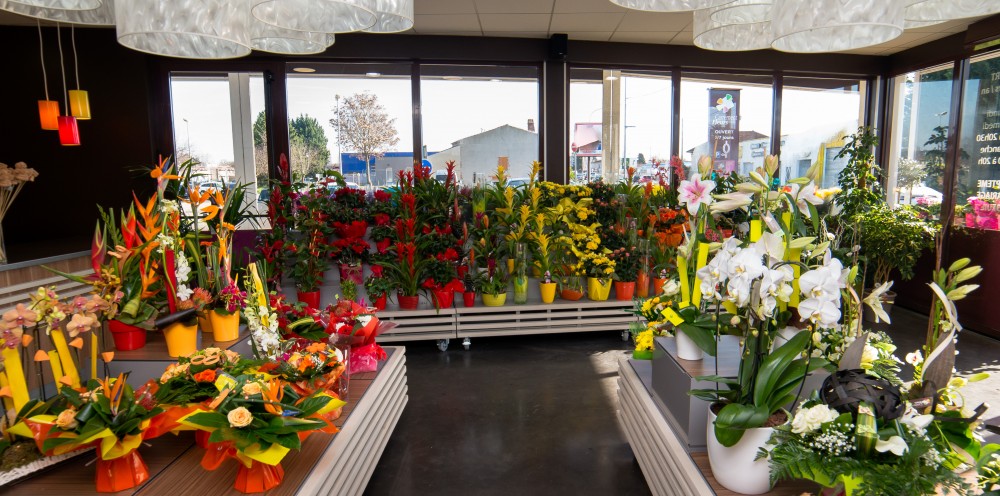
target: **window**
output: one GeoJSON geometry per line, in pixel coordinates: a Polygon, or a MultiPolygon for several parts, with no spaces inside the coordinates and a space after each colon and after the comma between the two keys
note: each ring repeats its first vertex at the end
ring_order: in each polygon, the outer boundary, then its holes
{"type": "MultiPolygon", "coordinates": [[[[855,133],[863,120],[864,107],[861,81],[855,80],[791,77],[784,77],[783,82],[781,124],[780,175],[782,182],[804,175],[811,166],[817,163],[822,163],[823,173],[820,183],[823,188],[837,185],[837,177],[846,162],[846,158],[836,159],[837,155],[843,147],[845,137],[855,133]]],[[[759,151],[753,155],[760,155],[759,151]]]]}
{"type": "Polygon", "coordinates": [[[570,70],[569,147],[569,182],[575,184],[590,182],[602,176],[604,147],[603,128],[603,91],[604,72],[608,73],[607,77],[611,77],[611,71],[603,71],[599,69],[582,69],[574,68],[570,70]]]}
{"type": "Polygon", "coordinates": [[[420,81],[423,157],[435,173],[444,171],[448,162],[455,161],[457,179],[461,184],[471,185],[477,180],[494,176],[498,164],[506,164],[510,179],[527,179],[530,174],[532,163],[539,160],[539,92],[537,67],[432,65],[422,65],[420,81]]]}
{"type": "Polygon", "coordinates": [[[950,64],[897,76],[894,81],[896,102],[892,117],[894,122],[888,173],[887,192],[889,205],[915,205],[927,211],[929,216],[937,217],[943,200],[946,145],[949,119],[948,114],[951,103],[953,71],[950,64]]]}
{"type": "Polygon", "coordinates": [[[287,101],[289,121],[290,166],[296,180],[314,184],[326,169],[342,172],[348,181],[358,186],[392,184],[397,171],[412,168],[413,162],[412,103],[410,81],[411,66],[407,64],[332,64],[308,64],[316,72],[307,74],[291,73],[287,75],[287,101]],[[361,123],[374,126],[379,133],[357,133],[361,123]]]}
{"type": "Polygon", "coordinates": [[[763,157],[771,152],[773,81],[771,76],[746,75],[729,75],[705,74],[684,72],[681,84],[681,151],[683,160],[690,170],[696,169],[698,158],[704,155],[712,157],[715,170],[724,173],[736,171],[744,175],[758,167],[763,167],[763,157]]]}
{"type": "Polygon", "coordinates": [[[1000,230],[1000,52],[971,59],[969,69],[969,78],[965,83],[956,187],[956,220],[971,228],[1000,230]]]}
{"type": "Polygon", "coordinates": [[[249,184],[246,200],[254,202],[257,213],[266,213],[266,206],[257,201],[258,193],[266,188],[268,177],[266,146],[261,146],[260,140],[266,135],[264,116],[264,82],[262,73],[230,73],[217,75],[196,75],[174,74],[170,75],[171,105],[176,162],[182,163],[190,158],[198,162],[192,171],[197,175],[194,180],[201,186],[224,189],[245,183],[249,184]]]}

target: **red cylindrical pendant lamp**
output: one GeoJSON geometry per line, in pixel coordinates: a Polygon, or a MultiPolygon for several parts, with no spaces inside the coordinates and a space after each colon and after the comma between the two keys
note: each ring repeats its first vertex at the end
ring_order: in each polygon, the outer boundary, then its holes
{"type": "Polygon", "coordinates": [[[79,132],[76,118],[72,116],[58,116],[58,127],[60,142],[62,146],[77,146],[81,144],[79,132]]]}

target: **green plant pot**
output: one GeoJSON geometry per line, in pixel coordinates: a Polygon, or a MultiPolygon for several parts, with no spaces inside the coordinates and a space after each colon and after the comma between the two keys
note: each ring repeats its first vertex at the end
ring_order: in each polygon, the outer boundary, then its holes
{"type": "Polygon", "coordinates": [[[514,304],[526,304],[528,296],[528,281],[527,277],[516,277],[514,280],[514,304]]]}

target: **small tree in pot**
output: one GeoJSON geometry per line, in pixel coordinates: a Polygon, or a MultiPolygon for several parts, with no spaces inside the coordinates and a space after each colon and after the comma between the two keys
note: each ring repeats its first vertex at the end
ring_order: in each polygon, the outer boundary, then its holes
{"type": "MultiPolygon", "coordinates": [[[[857,215],[858,227],[860,231],[862,253],[872,271],[875,292],[886,293],[889,286],[889,279],[893,269],[898,270],[901,278],[907,280],[913,277],[915,264],[923,251],[932,246],[938,227],[921,219],[914,211],[907,207],[892,209],[882,205],[857,215]]],[[[894,293],[878,294],[872,297],[883,299],[883,305],[891,304],[894,293]]],[[[886,307],[887,314],[892,307],[886,307]]]]}

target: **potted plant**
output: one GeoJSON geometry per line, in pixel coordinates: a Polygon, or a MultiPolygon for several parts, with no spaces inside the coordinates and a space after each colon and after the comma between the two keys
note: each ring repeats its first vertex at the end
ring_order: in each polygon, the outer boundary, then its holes
{"type": "Polygon", "coordinates": [[[304,239],[291,241],[285,245],[288,252],[288,258],[291,262],[290,274],[296,287],[298,300],[311,308],[320,308],[320,286],[323,280],[323,275],[326,268],[325,255],[328,246],[325,242],[324,236],[320,232],[316,232],[304,239]]]}
{"type": "Polygon", "coordinates": [[[398,291],[397,300],[401,309],[416,309],[419,303],[419,291],[426,261],[416,258],[416,246],[411,242],[397,242],[393,248],[396,260],[389,260],[385,262],[385,268],[388,276],[398,291]]]}
{"type": "MultiPolygon", "coordinates": [[[[922,252],[932,246],[937,229],[936,225],[923,220],[911,209],[904,207],[893,209],[883,206],[878,206],[859,213],[856,217],[861,236],[861,254],[868,260],[868,266],[873,269],[873,288],[879,289],[881,301],[887,315],[891,315],[891,309],[894,302],[895,293],[886,289],[891,285],[890,276],[893,269],[897,270],[903,280],[911,279],[914,274],[913,270],[922,252]]],[[[877,319],[866,310],[866,319],[873,320],[877,319]]]]}
{"type": "Polygon", "coordinates": [[[584,287],[580,277],[571,270],[560,277],[560,298],[570,301],[579,301],[584,295],[584,287]]]}
{"type": "Polygon", "coordinates": [[[332,256],[338,263],[340,281],[349,280],[357,284],[362,284],[363,263],[367,261],[370,247],[367,241],[358,237],[350,237],[336,240],[332,244],[332,256]]]}
{"type": "Polygon", "coordinates": [[[615,262],[609,258],[610,250],[603,248],[600,253],[594,252],[587,252],[582,254],[581,259],[586,273],[588,277],[587,293],[589,298],[594,301],[605,301],[608,299],[612,285],[612,279],[615,272],[615,262]]]}
{"type": "Polygon", "coordinates": [[[557,285],[552,278],[552,255],[550,247],[551,241],[550,236],[542,232],[543,222],[538,222],[535,232],[531,233],[531,240],[533,268],[541,274],[542,278],[539,283],[540,292],[543,303],[551,303],[554,301],[557,285]]]}
{"type": "Polygon", "coordinates": [[[504,270],[502,265],[497,265],[492,272],[488,271],[479,281],[478,291],[482,294],[483,302],[485,306],[496,307],[504,305],[506,301],[508,285],[508,277],[504,270]]]}
{"type": "Polygon", "coordinates": [[[476,272],[475,276],[472,272],[467,272],[463,279],[464,288],[463,297],[463,303],[466,308],[470,308],[475,306],[475,302],[479,280],[483,277],[482,273],[476,272]]]}
{"type": "MultiPolygon", "coordinates": [[[[341,183],[341,187],[334,192],[332,201],[327,202],[328,213],[334,233],[341,239],[356,238],[363,238],[366,234],[368,226],[368,211],[365,191],[346,187],[346,183],[341,183]]],[[[320,188],[321,191],[326,191],[326,188],[320,188]]],[[[338,182],[343,180],[339,178],[338,182]]]]}
{"type": "Polygon", "coordinates": [[[632,299],[635,293],[636,277],[640,269],[642,260],[635,246],[632,246],[615,249],[610,256],[614,263],[614,284],[617,301],[627,301],[632,299]]]}
{"type": "Polygon", "coordinates": [[[371,265],[372,272],[365,281],[364,285],[367,296],[371,300],[374,307],[378,310],[384,310],[386,306],[387,296],[392,287],[392,283],[389,278],[385,277],[382,266],[378,265],[371,265]]]}
{"type": "Polygon", "coordinates": [[[425,279],[421,286],[429,291],[436,308],[452,308],[454,299],[454,292],[464,290],[461,280],[457,279],[457,271],[456,266],[457,252],[452,248],[447,248],[445,251],[425,260],[423,275],[425,279]]]}

